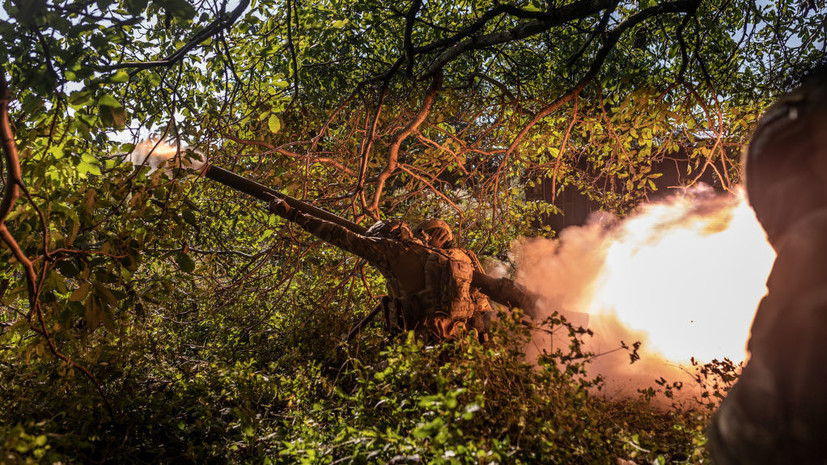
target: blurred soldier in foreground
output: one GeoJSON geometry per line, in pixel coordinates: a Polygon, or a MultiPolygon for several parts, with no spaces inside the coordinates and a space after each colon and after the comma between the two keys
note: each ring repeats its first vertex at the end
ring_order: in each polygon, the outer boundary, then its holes
{"type": "Polygon", "coordinates": [[[488,301],[479,291],[471,287],[475,266],[475,257],[465,251],[452,247],[453,236],[446,223],[436,220],[425,222],[416,229],[416,236],[403,222],[377,222],[363,235],[337,224],[320,219],[291,207],[282,199],[271,201],[270,211],[298,225],[318,238],[366,260],[387,279],[388,296],[356,327],[360,328],[374,315],[382,311],[387,329],[392,333],[413,330],[418,337],[431,344],[460,336],[467,331],[475,331],[482,341],[488,329],[487,324],[492,310],[488,301]]]}
{"type": "Polygon", "coordinates": [[[823,71],[781,99],[761,118],[749,148],[746,164],[747,193],[754,210],[778,256],[768,281],[768,295],[762,300],[753,323],[749,344],[750,358],[741,376],[714,417],[709,436],[710,449],[716,464],[827,464],[827,74],[823,71]]]}

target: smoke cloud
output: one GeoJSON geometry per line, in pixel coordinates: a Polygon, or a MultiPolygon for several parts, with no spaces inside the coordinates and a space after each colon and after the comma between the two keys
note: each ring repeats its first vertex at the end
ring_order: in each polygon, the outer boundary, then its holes
{"type": "Polygon", "coordinates": [[[206,163],[206,158],[204,154],[198,151],[190,149],[185,146],[174,146],[157,139],[148,139],[137,144],[131,152],[123,155],[124,162],[129,162],[137,167],[142,166],[150,166],[149,172],[153,172],[160,168],[164,168],[167,175],[171,174],[174,169],[180,167],[185,169],[198,171],[203,169],[206,163]]]}
{"type": "MultiPolygon", "coordinates": [[[[676,402],[690,407],[702,390],[693,379],[692,359],[705,362],[727,358],[737,363],[746,358],[745,347],[753,315],[760,299],[766,292],[765,282],[774,259],[774,252],[767,242],[764,233],[742,195],[720,194],[702,188],[688,191],[658,203],[639,206],[635,214],[622,220],[606,214],[595,214],[586,225],[564,229],[555,240],[542,238],[522,239],[512,248],[517,281],[541,296],[539,321],[557,312],[576,325],[588,326],[594,336],[583,336],[585,350],[595,354],[586,368],[590,375],[602,375],[605,380],[603,394],[611,398],[636,398],[640,389],[659,388],[655,381],[683,384],[676,402]],[[630,364],[632,353],[641,358],[630,364]],[[640,342],[639,350],[632,350],[635,342],[640,342]]],[[[527,349],[529,360],[569,342],[568,334],[551,336],[545,331],[537,331],[527,349]]],[[[667,405],[674,401],[661,398],[667,405]]]]}

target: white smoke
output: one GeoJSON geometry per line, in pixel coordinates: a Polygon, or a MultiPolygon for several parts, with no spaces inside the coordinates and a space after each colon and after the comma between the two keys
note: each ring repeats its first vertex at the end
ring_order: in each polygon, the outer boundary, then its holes
{"type": "Polygon", "coordinates": [[[176,146],[157,139],[148,139],[137,144],[132,151],[124,155],[124,161],[131,162],[135,167],[150,166],[150,173],[163,168],[167,174],[171,174],[178,167],[190,170],[200,171],[204,168],[207,162],[205,155],[201,152],[182,146],[176,146]]]}

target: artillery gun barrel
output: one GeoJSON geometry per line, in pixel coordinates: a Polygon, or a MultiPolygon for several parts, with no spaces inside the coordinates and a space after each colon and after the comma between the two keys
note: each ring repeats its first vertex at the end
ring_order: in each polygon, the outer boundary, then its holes
{"type": "Polygon", "coordinates": [[[304,213],[345,227],[358,234],[363,234],[367,231],[365,227],[322,209],[248,179],[222,168],[212,165],[208,165],[203,176],[245,193],[268,203],[275,198],[281,198],[291,207],[304,213]]]}
{"type": "MultiPolygon", "coordinates": [[[[367,228],[327,211],[243,177],[225,169],[209,164],[204,171],[204,176],[234,189],[245,193],[268,203],[275,198],[281,198],[291,207],[306,214],[340,225],[355,233],[365,235],[367,228]]],[[[471,285],[477,288],[495,302],[511,307],[520,307],[532,317],[537,298],[521,286],[508,278],[495,278],[475,269],[471,285]]]]}
{"type": "Polygon", "coordinates": [[[492,300],[508,307],[519,307],[528,315],[533,318],[536,317],[536,306],[539,296],[535,295],[519,284],[510,279],[504,277],[496,278],[474,269],[471,286],[478,288],[482,293],[486,295],[492,300]]]}

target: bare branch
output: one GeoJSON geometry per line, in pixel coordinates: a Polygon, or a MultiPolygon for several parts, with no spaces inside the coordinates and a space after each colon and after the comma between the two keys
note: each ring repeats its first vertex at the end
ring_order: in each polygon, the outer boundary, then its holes
{"type": "Polygon", "coordinates": [[[222,14],[211,23],[195,35],[190,41],[163,60],[146,62],[127,62],[106,66],[99,67],[100,69],[109,71],[127,68],[133,68],[132,75],[139,71],[159,67],[170,67],[183,59],[190,51],[203,42],[232,26],[235,22],[249,5],[251,0],[241,0],[237,7],[228,15],[222,14]]]}
{"type": "MultiPolygon", "coordinates": [[[[270,143],[264,141],[243,139],[235,136],[231,134],[225,133],[224,137],[240,144],[258,146],[266,148],[271,152],[280,154],[294,159],[306,158],[313,161],[313,162],[327,164],[351,176],[356,176],[352,170],[341,163],[331,158],[327,157],[312,156],[308,154],[304,155],[287,150],[282,146],[276,146],[270,143]]],[[[312,144],[312,141],[304,143],[312,144]]]]}
{"type": "Polygon", "coordinates": [[[441,72],[434,75],[428,91],[423,100],[421,108],[415,117],[403,128],[394,135],[390,146],[388,158],[385,168],[379,175],[376,182],[376,188],[372,202],[368,210],[374,218],[379,219],[378,207],[387,179],[392,175],[398,165],[398,156],[401,145],[407,137],[421,125],[427,117],[439,91],[441,89],[442,77],[441,72]]]}
{"type": "Polygon", "coordinates": [[[363,139],[360,160],[359,177],[356,189],[357,194],[361,192],[364,186],[369,156],[372,148],[378,122],[387,92],[389,84],[387,80],[383,85],[374,115],[363,139]]]}
{"type": "MultiPolygon", "coordinates": [[[[546,31],[554,27],[570,21],[586,18],[612,6],[615,0],[583,0],[544,12],[530,15],[526,14],[520,17],[534,17],[538,18],[519,24],[511,29],[478,36],[469,36],[483,27],[484,23],[472,30],[467,30],[457,34],[455,38],[463,37],[464,39],[443,51],[432,61],[428,68],[428,73],[432,74],[443,68],[446,64],[467,51],[485,48],[499,44],[523,39],[546,31]]],[[[431,47],[424,47],[418,51],[426,51],[431,47]]],[[[485,16],[474,25],[478,24],[485,16]]]]}

